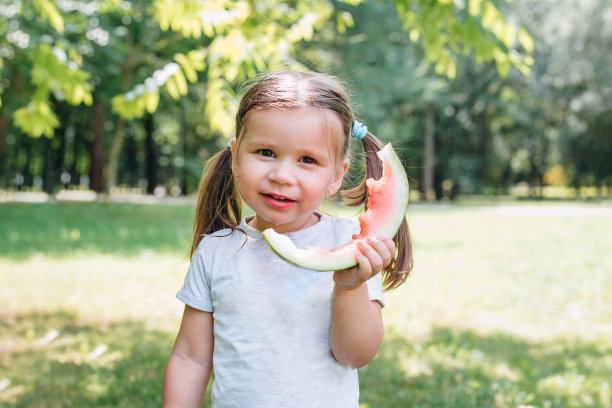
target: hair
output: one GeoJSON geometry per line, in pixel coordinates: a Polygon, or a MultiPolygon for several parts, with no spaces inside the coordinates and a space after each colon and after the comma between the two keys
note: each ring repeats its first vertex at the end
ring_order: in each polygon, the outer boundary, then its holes
{"type": "MultiPolygon", "coordinates": [[[[331,110],[339,118],[343,128],[343,138],[340,150],[344,158],[348,155],[351,138],[350,134],[354,118],[346,89],[336,78],[325,74],[313,72],[280,71],[261,76],[246,84],[235,118],[235,136],[237,145],[247,126],[248,114],[251,110],[262,110],[266,109],[281,110],[300,108],[317,108],[331,110]]],[[[207,163],[200,181],[190,257],[192,257],[203,237],[223,229],[235,230],[241,221],[241,200],[231,169],[231,152],[229,148],[225,148],[210,159],[207,163]]],[[[405,218],[394,239],[397,251],[392,261],[381,273],[385,290],[394,289],[404,283],[413,266],[411,235],[405,218]]],[[[369,131],[362,140],[365,157],[365,176],[358,186],[340,193],[345,203],[350,206],[363,206],[367,209],[368,193],[365,181],[368,177],[378,179],[382,176],[382,164],[376,154],[382,147],[382,143],[369,131]]]]}

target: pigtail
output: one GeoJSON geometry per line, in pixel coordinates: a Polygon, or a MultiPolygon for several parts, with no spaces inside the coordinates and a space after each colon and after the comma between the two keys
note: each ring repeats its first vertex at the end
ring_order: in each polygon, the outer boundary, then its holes
{"type": "Polygon", "coordinates": [[[242,202],[237,190],[231,169],[231,152],[229,148],[225,148],[208,160],[199,184],[197,204],[193,230],[193,240],[190,252],[191,259],[203,237],[216,231],[228,228],[234,230],[239,224],[241,220],[241,208],[242,202]]]}
{"type": "MultiPolygon", "coordinates": [[[[410,232],[405,217],[393,240],[397,249],[397,253],[389,265],[381,271],[384,289],[387,290],[395,289],[405,282],[413,266],[412,246],[410,232]]],[[[342,198],[346,205],[351,206],[358,206],[363,205],[367,210],[368,192],[366,184],[366,179],[371,178],[378,179],[382,176],[383,166],[376,153],[382,149],[383,145],[374,135],[368,132],[362,140],[365,155],[366,169],[365,176],[359,185],[354,188],[341,192],[342,198]]]]}

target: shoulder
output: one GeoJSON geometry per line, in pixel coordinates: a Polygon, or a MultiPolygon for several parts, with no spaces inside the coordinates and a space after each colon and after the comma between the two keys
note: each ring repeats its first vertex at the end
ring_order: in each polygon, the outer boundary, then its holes
{"type": "Polygon", "coordinates": [[[339,246],[347,243],[351,241],[354,234],[358,234],[360,231],[360,227],[359,223],[356,219],[324,216],[322,219],[324,226],[323,231],[325,238],[322,238],[322,241],[328,241],[332,248],[333,247],[339,246]]]}
{"type": "Polygon", "coordinates": [[[194,257],[198,256],[209,257],[220,250],[224,250],[233,249],[234,247],[238,248],[244,244],[246,237],[246,235],[241,229],[233,229],[226,229],[220,230],[203,237],[194,253],[194,257]]]}
{"type": "Polygon", "coordinates": [[[331,229],[340,231],[345,232],[355,233],[359,233],[360,227],[359,223],[357,219],[350,218],[336,217],[330,217],[326,216],[324,220],[328,222],[331,229]]]}

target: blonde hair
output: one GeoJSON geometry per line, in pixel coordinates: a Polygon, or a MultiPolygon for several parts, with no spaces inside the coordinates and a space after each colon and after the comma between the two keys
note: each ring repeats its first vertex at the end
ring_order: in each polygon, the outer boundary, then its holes
{"type": "MultiPolygon", "coordinates": [[[[354,116],[346,90],[336,78],[325,74],[312,72],[279,71],[256,78],[247,84],[239,105],[235,120],[236,136],[236,144],[244,133],[248,120],[247,114],[254,109],[268,109],[283,110],[297,108],[317,108],[330,110],[335,113],[342,125],[343,135],[340,152],[343,156],[347,156],[350,146],[350,134],[354,116]]],[[[203,237],[219,230],[228,228],[233,231],[241,223],[241,199],[231,171],[231,150],[227,148],[211,158],[207,163],[200,182],[194,224],[193,239],[190,255],[193,255],[203,237]]],[[[405,281],[413,265],[411,238],[407,223],[405,219],[394,239],[397,252],[392,262],[382,272],[383,283],[386,290],[396,288],[405,281]]],[[[347,206],[367,206],[368,193],[365,183],[366,178],[380,178],[382,174],[382,165],[376,154],[382,147],[381,142],[372,134],[368,132],[362,140],[366,163],[366,173],[360,184],[352,189],[340,192],[347,206]]]]}

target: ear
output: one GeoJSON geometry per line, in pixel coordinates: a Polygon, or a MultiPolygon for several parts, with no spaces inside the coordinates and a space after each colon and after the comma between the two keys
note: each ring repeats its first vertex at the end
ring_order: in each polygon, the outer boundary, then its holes
{"type": "Polygon", "coordinates": [[[237,172],[237,168],[236,151],[236,140],[237,139],[233,138],[230,141],[230,150],[232,159],[231,162],[231,166],[232,172],[235,176],[237,172]]]}
{"type": "Polygon", "coordinates": [[[343,178],[348,170],[350,163],[349,159],[345,158],[342,163],[342,165],[336,171],[335,177],[330,184],[327,190],[329,195],[333,195],[338,191],[342,184],[343,178]]]}

